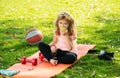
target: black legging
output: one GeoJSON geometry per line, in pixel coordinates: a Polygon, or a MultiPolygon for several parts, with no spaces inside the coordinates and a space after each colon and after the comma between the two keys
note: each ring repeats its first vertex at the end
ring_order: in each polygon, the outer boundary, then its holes
{"type": "Polygon", "coordinates": [[[42,42],[40,42],[38,48],[39,46],[39,49],[49,62],[51,60],[49,59],[54,59],[54,57],[58,57],[55,59],[58,60],[58,63],[69,64],[74,63],[74,62],[77,58],[77,54],[73,53],[74,52],[65,51],[58,49],[56,53],[52,53],[51,50],[50,46],[49,45],[42,42]]]}

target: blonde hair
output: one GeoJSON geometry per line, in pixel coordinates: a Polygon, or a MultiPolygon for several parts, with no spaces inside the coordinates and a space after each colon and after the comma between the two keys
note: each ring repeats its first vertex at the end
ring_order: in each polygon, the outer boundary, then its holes
{"type": "Polygon", "coordinates": [[[74,20],[71,15],[67,12],[61,12],[60,15],[59,13],[55,22],[55,26],[56,28],[55,33],[56,35],[60,35],[60,30],[58,24],[59,20],[65,19],[69,24],[68,29],[68,33],[66,34],[70,35],[68,36],[75,35],[75,27],[74,20]]]}

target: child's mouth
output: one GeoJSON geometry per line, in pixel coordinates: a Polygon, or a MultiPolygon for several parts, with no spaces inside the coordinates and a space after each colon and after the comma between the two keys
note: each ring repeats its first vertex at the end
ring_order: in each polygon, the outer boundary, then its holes
{"type": "Polygon", "coordinates": [[[68,29],[64,26],[61,26],[60,29],[62,31],[66,31],[68,29]]]}
{"type": "Polygon", "coordinates": [[[60,32],[63,33],[67,33],[68,32],[67,27],[63,26],[60,27],[60,32]]]}

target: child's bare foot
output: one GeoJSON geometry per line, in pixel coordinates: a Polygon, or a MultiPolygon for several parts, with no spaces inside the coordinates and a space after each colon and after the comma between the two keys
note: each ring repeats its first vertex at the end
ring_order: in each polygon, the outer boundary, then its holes
{"type": "Polygon", "coordinates": [[[45,57],[43,60],[47,62],[48,61],[45,57]]]}
{"type": "Polygon", "coordinates": [[[56,64],[57,66],[58,60],[51,59],[50,62],[51,64],[55,66],[56,64]]]}

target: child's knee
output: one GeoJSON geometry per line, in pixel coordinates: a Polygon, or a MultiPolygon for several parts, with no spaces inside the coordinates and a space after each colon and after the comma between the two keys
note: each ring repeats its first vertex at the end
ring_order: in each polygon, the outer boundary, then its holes
{"type": "Polygon", "coordinates": [[[73,63],[77,58],[77,56],[75,55],[71,55],[71,58],[70,58],[72,61],[73,63]]]}
{"type": "Polygon", "coordinates": [[[42,47],[44,44],[45,43],[41,42],[38,44],[38,47],[42,47]]]}
{"type": "Polygon", "coordinates": [[[72,58],[76,60],[77,58],[77,54],[73,53],[70,53],[71,57],[72,58]]]}
{"type": "Polygon", "coordinates": [[[67,56],[68,58],[69,59],[65,61],[68,61],[68,63],[74,63],[76,61],[77,57],[75,55],[72,54],[67,56]]]}
{"type": "Polygon", "coordinates": [[[77,54],[74,54],[75,59],[77,59],[77,54]]]}

